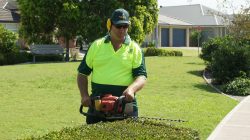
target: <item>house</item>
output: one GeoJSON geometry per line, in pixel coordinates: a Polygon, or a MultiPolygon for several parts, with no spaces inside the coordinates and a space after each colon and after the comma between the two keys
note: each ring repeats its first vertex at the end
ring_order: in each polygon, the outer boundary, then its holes
{"type": "Polygon", "coordinates": [[[20,21],[20,15],[18,11],[18,8],[16,0],[1,0],[0,3],[0,24],[2,24],[5,28],[14,32],[18,32],[19,25],[20,21]]]}
{"type": "Polygon", "coordinates": [[[147,36],[146,41],[147,42],[155,41],[157,47],[178,47],[182,46],[190,47],[190,38],[191,32],[197,30],[201,31],[202,41],[206,41],[210,38],[221,36],[225,36],[227,33],[226,27],[227,23],[227,20],[221,16],[219,16],[224,14],[205,6],[198,4],[192,5],[186,5],[174,6],[160,7],[159,11],[158,20],[158,24],[154,31],[151,35],[147,36]]]}

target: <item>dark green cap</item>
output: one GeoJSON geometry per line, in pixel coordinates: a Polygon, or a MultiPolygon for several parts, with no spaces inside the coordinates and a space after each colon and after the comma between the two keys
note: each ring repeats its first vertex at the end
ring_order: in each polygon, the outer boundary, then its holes
{"type": "Polygon", "coordinates": [[[112,14],[111,18],[112,24],[118,25],[119,24],[130,24],[129,17],[129,13],[124,9],[116,9],[112,14]]]}

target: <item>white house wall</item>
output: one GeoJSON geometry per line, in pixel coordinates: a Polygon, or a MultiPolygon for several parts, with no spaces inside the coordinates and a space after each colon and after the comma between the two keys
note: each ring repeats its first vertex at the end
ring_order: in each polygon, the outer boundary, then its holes
{"type": "Polygon", "coordinates": [[[7,29],[13,32],[17,32],[16,33],[18,32],[19,24],[17,23],[0,23],[1,24],[7,29]]]}

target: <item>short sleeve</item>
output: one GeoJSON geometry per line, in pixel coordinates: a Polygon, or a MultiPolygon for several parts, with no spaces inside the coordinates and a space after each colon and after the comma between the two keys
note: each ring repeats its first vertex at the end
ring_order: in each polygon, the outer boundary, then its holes
{"type": "Polygon", "coordinates": [[[92,73],[93,66],[94,50],[96,43],[94,42],[89,48],[86,53],[81,63],[78,68],[78,72],[85,75],[90,75],[91,71],[92,73]]]}
{"type": "Polygon", "coordinates": [[[144,56],[142,51],[140,47],[135,43],[133,44],[135,45],[134,48],[133,61],[132,66],[133,70],[132,68],[133,77],[143,76],[147,77],[147,74],[146,69],[144,56]]]}

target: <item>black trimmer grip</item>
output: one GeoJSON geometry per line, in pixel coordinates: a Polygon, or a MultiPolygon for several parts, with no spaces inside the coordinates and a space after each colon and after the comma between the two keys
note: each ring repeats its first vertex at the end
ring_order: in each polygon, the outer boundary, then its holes
{"type": "MultiPolygon", "coordinates": [[[[81,103],[79,110],[80,113],[85,116],[96,116],[96,115],[89,113],[83,112],[83,107],[84,107],[81,103]]],[[[89,108],[90,108],[90,107],[89,106],[89,108]]]]}
{"type": "Polygon", "coordinates": [[[89,114],[85,112],[83,112],[83,105],[81,103],[79,110],[80,113],[85,116],[89,116],[89,114]]]}

